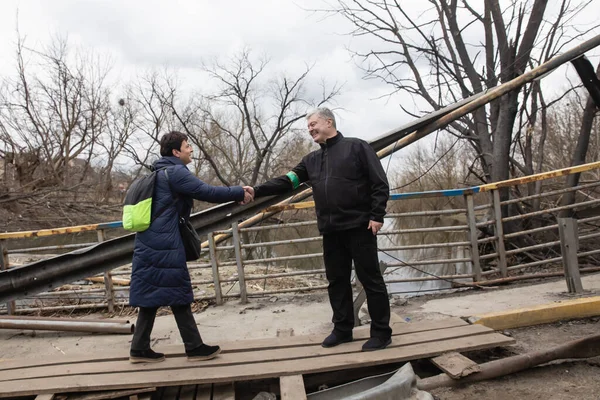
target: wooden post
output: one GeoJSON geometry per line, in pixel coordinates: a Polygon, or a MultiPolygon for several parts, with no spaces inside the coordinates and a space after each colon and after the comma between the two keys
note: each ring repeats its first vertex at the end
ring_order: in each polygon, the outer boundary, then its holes
{"type": "Polygon", "coordinates": [[[492,190],[493,198],[493,204],[494,208],[495,224],[497,240],[497,248],[499,267],[502,277],[507,277],[508,273],[503,230],[502,217],[501,204],[500,195],[498,190],[492,190]]]}
{"type": "Polygon", "coordinates": [[[464,198],[466,203],[467,213],[467,217],[469,233],[469,237],[471,245],[471,260],[472,264],[473,280],[476,282],[481,280],[481,268],[479,255],[478,248],[478,234],[476,225],[476,221],[474,207],[473,194],[465,194],[464,198]]]}
{"type": "MultiPolygon", "coordinates": [[[[104,274],[104,281],[108,311],[108,312],[113,313],[114,311],[115,298],[114,297],[114,289],[113,284],[112,275],[110,271],[106,271],[104,274]]],[[[99,243],[105,241],[106,239],[104,230],[97,230],[97,237],[99,243]]]]}
{"type": "MultiPolygon", "coordinates": [[[[0,240],[0,270],[7,270],[9,267],[8,249],[6,247],[4,240],[0,240]]],[[[16,305],[14,300],[10,300],[12,301],[7,302],[7,315],[15,315],[16,305]]]]}
{"type": "Polygon", "coordinates": [[[247,288],[246,286],[244,269],[242,253],[241,240],[239,230],[238,222],[234,222],[232,225],[232,238],[235,251],[236,262],[237,266],[239,287],[240,293],[240,302],[243,304],[247,303],[247,288]]]}
{"type": "Polygon", "coordinates": [[[216,255],[216,246],[214,238],[214,233],[210,232],[208,235],[209,247],[209,253],[211,261],[213,277],[215,294],[216,298],[216,304],[219,305],[223,304],[220,282],[218,267],[218,263],[216,255]]]}
{"type": "Polygon", "coordinates": [[[577,221],[573,218],[558,218],[558,223],[561,246],[561,252],[564,270],[567,286],[569,293],[582,293],[583,289],[579,270],[577,253],[579,245],[577,221]]]}

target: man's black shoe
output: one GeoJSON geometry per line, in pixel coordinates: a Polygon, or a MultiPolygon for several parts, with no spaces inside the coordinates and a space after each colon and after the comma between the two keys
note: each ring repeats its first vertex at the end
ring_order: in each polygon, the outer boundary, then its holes
{"type": "Polygon", "coordinates": [[[390,338],[371,337],[368,341],[364,343],[362,347],[362,351],[372,351],[384,349],[390,344],[391,344],[391,338],[390,338]]]}
{"type": "Polygon", "coordinates": [[[153,363],[165,361],[165,357],[163,353],[159,353],[155,352],[152,349],[142,350],[143,351],[135,350],[130,350],[130,355],[129,359],[131,363],[153,363]]]}
{"type": "Polygon", "coordinates": [[[221,351],[221,348],[218,346],[213,346],[202,344],[202,345],[189,352],[186,352],[188,360],[191,361],[198,361],[209,360],[216,357],[221,351]]]}
{"type": "Polygon", "coordinates": [[[333,331],[322,343],[322,347],[327,348],[333,347],[343,343],[351,342],[353,339],[352,334],[346,335],[337,334],[333,331]]]}

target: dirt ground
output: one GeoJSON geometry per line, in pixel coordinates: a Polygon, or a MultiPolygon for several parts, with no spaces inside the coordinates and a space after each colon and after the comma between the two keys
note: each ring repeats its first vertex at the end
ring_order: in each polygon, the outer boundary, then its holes
{"type": "MultiPolygon", "coordinates": [[[[565,361],[558,363],[554,363],[493,380],[465,385],[457,388],[439,388],[430,392],[436,399],[453,400],[471,399],[480,398],[490,400],[521,399],[548,399],[557,400],[578,399],[585,400],[600,399],[600,357],[590,359],[565,361]]],[[[469,354],[470,357],[480,363],[491,361],[501,355],[502,357],[517,354],[522,354],[538,350],[550,348],[578,338],[598,334],[600,323],[598,318],[587,319],[509,330],[509,334],[516,339],[516,344],[505,348],[501,351],[479,352],[479,354],[469,354]]]]}
{"type": "MultiPolygon", "coordinates": [[[[600,357],[583,360],[567,360],[553,363],[488,381],[468,384],[458,388],[439,388],[429,392],[437,399],[444,400],[482,399],[491,400],[520,399],[541,399],[564,400],[570,399],[595,400],[600,399],[600,357]]],[[[436,295],[410,299],[406,305],[392,307],[395,312],[414,321],[443,318],[448,315],[461,316],[473,315],[484,312],[491,312],[570,299],[574,297],[563,292],[564,282],[561,278],[550,281],[522,283],[504,288],[476,293],[469,291],[445,295],[436,295]]],[[[600,317],[589,318],[508,330],[502,332],[515,338],[517,344],[499,349],[465,354],[480,364],[500,358],[551,348],[573,340],[600,333],[600,317]]],[[[599,275],[591,275],[583,278],[586,291],[585,296],[597,295],[599,275]]],[[[438,370],[428,370],[427,373],[438,374],[438,370]]]]}

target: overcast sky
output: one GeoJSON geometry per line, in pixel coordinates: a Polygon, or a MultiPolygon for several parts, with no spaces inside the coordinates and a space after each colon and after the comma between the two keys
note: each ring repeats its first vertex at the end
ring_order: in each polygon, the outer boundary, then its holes
{"type": "MultiPolygon", "coordinates": [[[[271,58],[271,67],[275,70],[297,71],[307,63],[316,63],[310,78],[316,84],[322,79],[331,83],[336,82],[344,84],[343,92],[334,105],[345,109],[338,116],[340,130],[351,136],[356,136],[369,140],[411,120],[400,109],[399,104],[410,105],[411,99],[399,95],[386,99],[376,99],[387,92],[389,88],[373,80],[365,81],[360,70],[355,66],[346,49],[356,44],[356,39],[344,34],[351,28],[346,22],[335,18],[327,19],[304,10],[324,7],[323,0],[228,0],[224,1],[206,0],[119,0],[1,0],[0,5],[0,71],[3,75],[14,72],[14,49],[17,14],[21,34],[27,37],[27,47],[38,48],[48,43],[52,34],[67,34],[73,42],[111,56],[114,61],[114,73],[123,77],[137,71],[167,64],[178,70],[184,84],[190,87],[201,87],[203,83],[197,69],[201,60],[219,56],[225,57],[244,46],[250,47],[255,54],[265,54],[271,58]]],[[[595,1],[585,16],[600,15],[600,1],[595,1]]],[[[567,68],[557,73],[556,86],[566,86],[565,78],[567,68]]],[[[417,0],[408,0],[400,3],[412,8],[417,0]]]]}

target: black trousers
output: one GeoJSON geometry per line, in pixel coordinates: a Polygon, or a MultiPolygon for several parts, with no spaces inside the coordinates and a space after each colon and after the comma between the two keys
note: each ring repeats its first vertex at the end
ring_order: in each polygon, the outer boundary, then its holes
{"type": "Polygon", "coordinates": [[[354,229],[323,234],[324,259],[327,279],[329,283],[328,288],[329,297],[333,313],[334,332],[344,335],[350,334],[354,326],[353,300],[351,282],[352,261],[354,261],[355,270],[358,278],[365,290],[371,322],[370,337],[390,338],[392,331],[389,324],[390,316],[390,308],[387,290],[379,266],[377,251],[377,240],[370,230],[361,227],[354,229]]]}
{"type": "MultiPolygon", "coordinates": [[[[203,344],[202,340],[192,313],[190,305],[179,305],[175,306],[170,306],[174,316],[187,353],[203,344]]],[[[150,338],[158,308],[150,308],[140,307],[131,346],[131,350],[141,351],[150,349],[150,338]]]]}

